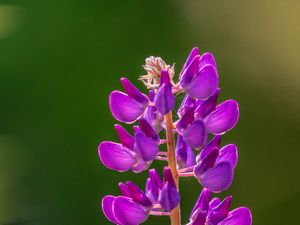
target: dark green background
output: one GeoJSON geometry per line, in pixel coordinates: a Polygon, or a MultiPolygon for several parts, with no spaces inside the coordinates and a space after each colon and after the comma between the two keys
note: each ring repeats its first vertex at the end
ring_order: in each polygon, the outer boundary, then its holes
{"type": "MultiPolygon", "coordinates": [[[[143,71],[141,66],[145,57],[152,55],[163,57],[169,64],[176,62],[177,73],[192,47],[199,46],[201,52],[210,51],[216,56],[222,91],[221,99],[235,98],[240,102],[240,120],[236,128],[224,136],[224,143],[235,142],[239,148],[239,162],[235,172],[235,180],[230,190],[223,194],[233,194],[233,208],[244,204],[252,209],[254,225],[300,225],[299,139],[300,109],[299,101],[300,73],[299,53],[300,47],[300,5],[298,0],[209,1],[193,0],[177,1],[165,0],[139,1],[59,0],[30,0],[24,1],[1,1],[0,6],[0,218],[0,224],[13,225],[85,225],[108,224],[100,209],[101,198],[107,194],[118,194],[118,181],[132,180],[144,188],[146,173],[139,174],[127,173],[120,174],[107,170],[99,161],[97,147],[101,140],[117,140],[113,126],[115,122],[108,109],[108,95],[112,90],[121,88],[119,77],[126,76],[140,86],[136,80],[143,71]]],[[[189,213],[201,189],[194,179],[184,178],[181,183],[183,221],[187,222],[189,213]]],[[[168,224],[168,219],[151,217],[145,224],[168,224]]]]}

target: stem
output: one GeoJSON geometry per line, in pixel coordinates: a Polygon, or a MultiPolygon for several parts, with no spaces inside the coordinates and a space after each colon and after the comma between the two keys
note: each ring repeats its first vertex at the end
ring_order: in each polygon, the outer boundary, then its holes
{"type": "MultiPolygon", "coordinates": [[[[171,171],[176,185],[178,190],[179,190],[179,178],[176,164],[175,149],[175,136],[172,130],[174,129],[173,125],[172,112],[169,112],[169,113],[165,115],[166,129],[166,135],[168,142],[167,141],[168,159],[168,165],[171,171]]],[[[180,210],[180,206],[179,204],[176,208],[171,211],[171,216],[170,214],[171,221],[171,225],[181,225],[180,210]]]]}

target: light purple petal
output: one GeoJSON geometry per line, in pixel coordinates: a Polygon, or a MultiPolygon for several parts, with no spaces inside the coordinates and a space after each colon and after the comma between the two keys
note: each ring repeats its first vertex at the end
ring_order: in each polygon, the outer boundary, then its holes
{"type": "Polygon", "coordinates": [[[229,144],[225,146],[219,151],[219,156],[217,158],[217,162],[227,161],[231,163],[232,168],[235,168],[237,163],[238,155],[238,153],[237,148],[235,144],[229,144]]]}
{"type": "Polygon", "coordinates": [[[134,140],[133,136],[130,135],[121,125],[115,124],[115,128],[119,139],[122,145],[130,149],[133,149],[134,144],[134,140]]]}
{"type": "Polygon", "coordinates": [[[199,62],[200,56],[198,55],[196,56],[195,56],[191,62],[187,67],[182,74],[180,82],[180,85],[184,88],[182,89],[187,89],[198,71],[199,67],[199,62]]]}
{"type": "Polygon", "coordinates": [[[142,159],[146,161],[150,161],[154,160],[154,159],[157,154],[159,150],[159,148],[157,142],[150,138],[145,136],[142,132],[137,132],[135,135],[135,151],[139,154],[142,159]]]}
{"type": "Polygon", "coordinates": [[[215,93],[218,87],[218,75],[215,67],[211,65],[206,65],[206,66],[202,68],[202,69],[189,84],[186,88],[187,93],[193,98],[204,100],[208,98],[215,93]]]}
{"type": "Polygon", "coordinates": [[[204,145],[205,145],[207,138],[207,134],[203,121],[199,120],[196,121],[194,121],[187,129],[186,128],[182,134],[184,142],[193,148],[200,148],[204,145]]]}
{"type": "Polygon", "coordinates": [[[113,91],[110,95],[109,99],[109,103],[111,112],[115,119],[119,120],[121,122],[128,123],[132,123],[136,121],[143,113],[146,108],[147,105],[142,104],[138,102],[124,93],[119,91],[113,91]]]}
{"type": "Polygon", "coordinates": [[[159,194],[159,197],[158,201],[162,207],[164,209],[169,212],[177,206],[180,200],[180,196],[179,193],[175,187],[168,182],[166,182],[163,187],[159,194]]]}
{"type": "Polygon", "coordinates": [[[162,115],[164,115],[171,111],[174,108],[175,104],[175,98],[173,94],[172,93],[172,89],[171,87],[169,75],[167,71],[162,71],[161,81],[162,85],[159,88],[156,94],[154,102],[157,109],[162,115]]]}
{"type": "Polygon", "coordinates": [[[105,142],[100,143],[98,150],[99,155],[102,162],[105,166],[113,170],[119,171],[121,172],[128,171],[136,162],[136,154],[132,151],[125,147],[120,144],[119,144],[112,142],[105,141],[105,142]]]}
{"type": "Polygon", "coordinates": [[[207,116],[205,120],[206,127],[208,131],[214,134],[222,134],[233,128],[236,124],[238,120],[239,115],[239,111],[238,104],[236,101],[232,100],[227,100],[222,103],[216,107],[216,109],[207,116]]]}
{"type": "Polygon", "coordinates": [[[178,137],[176,147],[176,157],[178,165],[180,169],[192,166],[196,164],[195,155],[191,147],[186,144],[183,140],[182,136],[180,135],[178,135],[178,137]]]}
{"type": "Polygon", "coordinates": [[[204,188],[203,189],[200,194],[196,203],[194,206],[194,207],[191,213],[190,217],[192,217],[192,215],[193,215],[195,211],[199,209],[201,211],[207,211],[209,208],[209,204],[211,196],[211,192],[208,189],[204,188]]]}
{"type": "Polygon", "coordinates": [[[206,188],[215,193],[218,193],[225,190],[229,188],[233,180],[233,168],[232,168],[230,163],[225,161],[218,164],[214,167],[210,169],[205,172],[200,176],[196,176],[202,186],[206,188]]]}
{"type": "Polygon", "coordinates": [[[115,217],[114,213],[113,212],[113,203],[116,198],[117,197],[110,195],[105,196],[102,200],[102,210],[107,219],[111,222],[117,224],[118,222],[115,217]]]}
{"type": "Polygon", "coordinates": [[[210,211],[207,216],[207,224],[217,224],[221,221],[227,217],[229,211],[232,198],[232,196],[228,196],[217,206],[210,210],[210,211]]]}
{"type": "Polygon", "coordinates": [[[214,66],[215,67],[216,67],[216,63],[214,57],[211,53],[207,52],[203,54],[202,54],[200,58],[199,70],[201,70],[205,65],[209,64],[214,66]]]}
{"type": "Polygon", "coordinates": [[[234,210],[229,213],[228,217],[218,224],[219,225],[251,225],[252,223],[252,217],[251,212],[248,208],[244,207],[241,207],[234,210]]]}
{"type": "Polygon", "coordinates": [[[210,113],[214,110],[217,104],[219,94],[220,90],[219,87],[216,92],[210,97],[206,100],[197,100],[196,105],[195,114],[195,118],[198,119],[203,119],[210,113]]]}
{"type": "Polygon", "coordinates": [[[130,192],[130,196],[134,202],[135,202],[145,207],[151,209],[149,208],[153,205],[152,204],[149,199],[148,199],[146,195],[137,185],[130,181],[127,181],[126,184],[130,192]]]}
{"type": "Polygon", "coordinates": [[[138,161],[138,163],[134,165],[131,169],[133,172],[138,173],[142,172],[143,171],[148,169],[152,163],[152,161],[144,161],[144,160],[140,158],[138,161]]]}
{"type": "Polygon", "coordinates": [[[126,93],[126,94],[138,102],[143,105],[147,105],[149,101],[147,96],[146,95],[141,93],[127,78],[120,78],[121,82],[126,93]]]}
{"type": "Polygon", "coordinates": [[[148,214],[146,210],[140,205],[132,201],[133,200],[127,197],[119,196],[114,201],[113,208],[113,212],[120,225],[138,225],[145,221],[148,217],[148,214]]]}

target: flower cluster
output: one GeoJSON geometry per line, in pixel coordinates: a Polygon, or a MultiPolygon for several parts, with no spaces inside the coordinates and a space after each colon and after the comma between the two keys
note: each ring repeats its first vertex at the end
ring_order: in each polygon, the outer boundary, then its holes
{"type": "Polygon", "coordinates": [[[144,192],[132,182],[119,183],[120,196],[114,196],[108,195],[103,198],[102,209],[108,220],[113,223],[123,225],[137,225],[142,223],[151,215],[170,216],[172,225],[180,225],[180,196],[178,184],[180,177],[195,177],[203,188],[199,198],[192,211],[188,225],[251,225],[252,219],[250,209],[243,207],[229,211],[232,196],[227,197],[221,202],[219,198],[215,198],[210,201],[211,193],[218,193],[228,189],[233,181],[234,173],[238,158],[237,148],[235,144],[231,144],[221,147],[222,136],[236,125],[239,115],[238,103],[234,100],[227,100],[218,104],[218,98],[220,93],[219,80],[215,59],[211,53],[199,54],[198,48],[193,48],[178,76],[178,81],[174,82],[175,72],[174,65],[168,65],[159,57],[148,57],[144,66],[147,74],[139,78],[149,90],[148,96],[144,94],[126,78],[120,78],[124,91],[113,91],[109,97],[109,106],[114,118],[120,122],[127,124],[133,124],[132,133],[117,123],[115,127],[119,142],[104,141],[100,143],[98,150],[100,159],[104,165],[110,169],[121,172],[131,170],[136,173],[148,170],[154,160],[158,160],[168,162],[163,172],[163,180],[155,169],[150,169],[144,192]],[[176,98],[181,94],[185,95],[175,114],[172,113],[176,106],[176,98]],[[160,145],[167,145],[167,151],[160,150],[160,145]],[[178,119],[173,122],[173,117],[178,119]]]}

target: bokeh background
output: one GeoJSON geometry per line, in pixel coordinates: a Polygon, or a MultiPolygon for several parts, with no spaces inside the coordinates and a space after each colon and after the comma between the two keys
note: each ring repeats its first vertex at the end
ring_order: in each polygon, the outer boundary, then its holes
{"type": "MultiPolygon", "coordinates": [[[[138,85],[142,85],[135,79],[144,72],[141,66],[148,55],[161,56],[169,63],[175,62],[178,72],[192,47],[199,46],[201,52],[211,51],[217,60],[221,89],[221,100],[232,98],[239,100],[241,113],[239,124],[234,130],[224,136],[224,144],[234,142],[239,146],[239,162],[235,172],[235,180],[231,189],[222,195],[230,194],[234,195],[233,208],[244,204],[252,209],[254,225],[300,225],[300,183],[299,179],[300,137],[300,100],[300,0],[256,0],[248,1],[230,0],[222,1],[188,0],[184,1],[158,0],[147,1],[49,0],[0,1],[0,220],[0,225],[93,225],[108,224],[100,209],[101,198],[106,194],[118,194],[117,183],[121,181],[131,180],[143,187],[147,173],[136,175],[130,172],[121,174],[107,170],[99,161],[97,150],[98,143],[103,140],[117,140],[113,126],[116,122],[108,110],[108,96],[110,91],[121,88],[119,77],[127,76],[138,85]]],[[[189,213],[201,189],[195,180],[186,178],[181,181],[183,222],[187,222],[189,213]]],[[[166,218],[151,217],[145,224],[169,224],[166,218]]]]}

